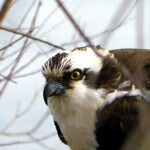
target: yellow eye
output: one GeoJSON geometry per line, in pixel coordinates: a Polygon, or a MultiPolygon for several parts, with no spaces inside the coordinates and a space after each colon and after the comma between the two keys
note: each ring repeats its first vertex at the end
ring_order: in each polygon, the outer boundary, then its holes
{"type": "Polygon", "coordinates": [[[76,72],[71,73],[71,79],[76,80],[80,78],[80,72],[78,71],[74,71],[76,72]]]}

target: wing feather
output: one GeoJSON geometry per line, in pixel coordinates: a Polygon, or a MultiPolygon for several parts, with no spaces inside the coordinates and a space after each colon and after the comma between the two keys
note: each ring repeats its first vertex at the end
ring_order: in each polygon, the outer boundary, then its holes
{"type": "Polygon", "coordinates": [[[125,96],[121,98],[118,98],[110,104],[106,105],[102,110],[97,110],[96,116],[97,116],[96,128],[95,133],[98,144],[99,145],[97,150],[119,150],[125,140],[132,131],[136,126],[138,124],[139,116],[139,99],[143,99],[142,98],[141,96],[125,96]]]}

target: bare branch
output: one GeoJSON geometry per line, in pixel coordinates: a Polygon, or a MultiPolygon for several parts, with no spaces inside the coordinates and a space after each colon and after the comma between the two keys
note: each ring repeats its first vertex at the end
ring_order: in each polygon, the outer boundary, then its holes
{"type": "Polygon", "coordinates": [[[20,117],[24,115],[31,110],[31,109],[35,103],[41,91],[42,91],[41,88],[36,92],[35,92],[34,96],[31,101],[27,108],[18,114],[17,113],[17,117],[20,117]]]}
{"type": "MultiPolygon", "coordinates": [[[[28,135],[33,142],[34,140],[37,144],[45,149],[50,150],[57,150],[52,148],[51,148],[46,145],[47,144],[42,143],[42,141],[37,141],[36,138],[35,139],[32,135],[28,135]]],[[[55,135],[57,134],[55,133],[54,133],[55,135]]]]}
{"type": "MultiPolygon", "coordinates": [[[[27,10],[25,14],[22,18],[17,28],[18,29],[20,29],[21,26],[24,22],[28,15],[30,11],[33,7],[35,3],[35,1],[33,1],[30,6],[27,10]]],[[[9,42],[7,43],[12,43],[13,39],[14,39],[16,34],[13,34],[13,35],[9,42]]],[[[3,51],[2,55],[1,53],[1,57],[3,57],[5,55],[6,51],[3,51]]],[[[13,6],[17,1],[18,0],[14,1],[15,2],[11,5],[13,6]]]]}
{"type": "Polygon", "coordinates": [[[24,74],[13,77],[14,79],[19,78],[27,77],[33,75],[34,75],[41,72],[41,69],[28,73],[24,74]]]}
{"type": "MultiPolygon", "coordinates": [[[[7,77],[1,74],[0,73],[0,77],[1,75],[4,79],[9,80],[14,83],[17,84],[17,82],[12,80],[13,79],[10,79],[7,77]]],[[[2,81],[1,79],[0,81],[2,81]]]]}
{"type": "MultiPolygon", "coordinates": [[[[25,41],[23,46],[17,58],[15,63],[12,68],[8,76],[8,77],[10,80],[12,76],[14,71],[17,66],[23,55],[24,50],[28,41],[28,37],[25,41]]],[[[32,22],[31,27],[28,33],[29,37],[31,35],[34,29],[36,19],[41,5],[41,2],[39,2],[37,9],[35,13],[35,15],[32,22]]],[[[9,80],[6,80],[6,81],[0,92],[0,97],[1,97],[5,90],[9,82],[9,80]]]]}
{"type": "Polygon", "coordinates": [[[30,59],[31,60],[24,64],[24,65],[14,72],[13,76],[21,71],[25,68],[32,64],[40,55],[40,53],[37,54],[37,55],[30,59]]]}
{"type": "Polygon", "coordinates": [[[24,38],[23,36],[21,37],[20,37],[7,45],[7,46],[2,47],[4,48],[0,48],[0,51],[2,51],[10,47],[18,42],[24,38]]]}
{"type": "MultiPolygon", "coordinates": [[[[7,58],[11,57],[16,54],[20,51],[20,50],[21,49],[17,50],[7,55],[0,60],[0,61],[3,60],[7,59],[7,58]]],[[[4,68],[4,70],[5,70],[5,69],[4,68]]]]}
{"type": "MultiPolygon", "coordinates": [[[[94,47],[94,46],[88,38],[86,35],[85,37],[85,35],[82,30],[81,30],[79,26],[75,21],[68,11],[64,6],[60,0],[56,0],[56,1],[60,7],[66,15],[71,22],[75,28],[79,33],[81,36],[85,41],[86,42],[92,47],[94,47]]],[[[103,57],[102,55],[101,57],[103,57]]]]}
{"type": "MultiPolygon", "coordinates": [[[[134,19],[133,18],[127,21],[126,22],[126,18],[124,18],[120,23],[113,27],[109,29],[107,29],[99,33],[94,34],[96,35],[89,36],[87,37],[91,40],[92,40],[96,38],[99,38],[100,36],[104,36],[105,34],[110,33],[115,31],[121,27],[125,25],[130,21],[134,19]]],[[[83,40],[75,40],[72,42],[61,44],[64,46],[68,46],[73,44],[77,44],[83,42],[83,40]]],[[[126,17],[128,17],[127,15],[126,17]]]]}
{"type": "Polygon", "coordinates": [[[19,32],[13,29],[8,28],[0,26],[0,29],[3,30],[16,34],[21,35],[23,36],[31,39],[45,44],[49,46],[51,46],[58,49],[64,50],[65,49],[59,46],[44,40],[31,36],[31,35],[19,32]]]}
{"type": "MultiPolygon", "coordinates": [[[[111,28],[109,27],[112,26],[113,23],[113,25],[117,23],[115,22],[119,22],[122,18],[124,15],[125,14],[126,14],[126,9],[127,11],[129,7],[132,3],[132,1],[128,0],[124,1],[123,0],[119,8],[110,22],[107,28],[111,28]]],[[[111,36],[111,34],[108,34],[104,36],[103,40],[103,44],[105,47],[107,43],[108,43],[111,36]]],[[[125,21],[126,17],[122,20],[125,21]]],[[[129,17],[127,16],[131,13],[128,13],[129,14],[125,16],[129,17]]],[[[112,33],[111,31],[110,33],[112,33]]],[[[132,12],[132,9],[131,10],[132,12]]]]}

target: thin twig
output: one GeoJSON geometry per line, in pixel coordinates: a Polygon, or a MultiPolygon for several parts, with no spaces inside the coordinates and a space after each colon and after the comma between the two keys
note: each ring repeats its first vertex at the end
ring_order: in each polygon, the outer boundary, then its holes
{"type": "Polygon", "coordinates": [[[6,136],[23,136],[27,135],[32,134],[38,130],[43,124],[46,120],[50,113],[49,114],[49,110],[47,110],[41,118],[32,129],[26,131],[18,132],[3,132],[3,130],[1,131],[0,132],[1,135],[6,136]]]}
{"type": "Polygon", "coordinates": [[[26,77],[33,75],[34,75],[41,72],[41,69],[28,73],[24,74],[13,77],[13,79],[26,77]]]}
{"type": "MultiPolygon", "coordinates": [[[[108,25],[107,29],[109,29],[113,24],[113,27],[115,23],[116,25],[116,21],[118,25],[118,23],[122,18],[128,9],[132,2],[133,1],[127,0],[126,1],[122,1],[119,8],[114,15],[115,16],[111,19],[109,24],[108,25]]],[[[102,42],[105,47],[109,41],[110,37],[111,39],[111,34],[106,34],[103,38],[103,42],[102,42]]],[[[114,32],[109,32],[112,33],[114,32]]]]}
{"type": "Polygon", "coordinates": [[[31,60],[24,64],[24,65],[14,72],[13,76],[21,71],[27,67],[29,67],[29,65],[30,65],[40,56],[42,56],[40,54],[42,53],[38,53],[38,54],[34,56],[34,57],[30,59],[31,60]]]}
{"type": "MultiPolygon", "coordinates": [[[[19,50],[21,49],[17,50],[9,54],[2,58],[3,61],[8,58],[11,57],[21,51],[19,50]]],[[[7,68],[8,68],[8,67],[7,66],[7,68]]]]}
{"type": "MultiPolygon", "coordinates": [[[[41,71],[41,69],[39,69],[36,71],[29,73],[23,75],[15,76],[17,74],[27,67],[29,67],[37,58],[38,60],[38,57],[44,56],[42,55],[46,53],[41,54],[43,53],[39,53],[32,58],[26,63],[18,69],[13,73],[12,78],[18,78],[27,76],[32,75],[41,71]]],[[[3,78],[6,79],[10,79],[7,77],[3,78]]],[[[4,81],[2,78],[0,81],[4,81]]],[[[9,64],[7,67],[4,68],[8,68],[9,64]]]]}
{"type": "Polygon", "coordinates": [[[10,128],[17,120],[18,119],[29,112],[35,103],[40,93],[41,89],[41,88],[36,92],[35,93],[30,103],[27,107],[27,109],[26,107],[23,111],[19,113],[19,109],[18,111],[19,107],[17,107],[16,113],[12,120],[6,125],[4,129],[1,130],[4,132],[10,128]]]}
{"type": "MultiPolygon", "coordinates": [[[[116,24],[116,22],[119,22],[114,29],[123,24],[124,24],[125,21],[134,9],[140,0],[135,0],[133,4],[132,3],[132,1],[128,0],[127,1],[123,1],[121,5],[116,13],[110,22],[108,26],[109,29],[111,25],[112,27],[112,24],[116,24]],[[132,6],[128,9],[128,7],[132,4],[132,6]],[[126,10],[129,10],[127,12],[126,14],[126,10]]],[[[111,34],[113,30],[110,30],[112,31],[108,33],[110,34],[105,35],[105,37],[103,39],[103,45],[106,46],[110,39],[112,34],[111,34]]]]}
{"type": "Polygon", "coordinates": [[[0,48],[0,51],[2,51],[10,47],[15,44],[19,41],[23,39],[25,37],[21,36],[23,37],[20,37],[9,44],[5,46],[2,48],[0,48]]]}
{"type": "MultiPolygon", "coordinates": [[[[109,33],[113,32],[117,30],[128,23],[129,21],[133,20],[133,18],[127,21],[124,20],[120,22],[120,23],[113,27],[109,29],[107,29],[99,33],[98,33],[95,34],[87,37],[91,40],[102,37],[103,36],[108,33],[109,33]]],[[[81,39],[77,39],[79,40],[73,40],[72,42],[64,43],[63,42],[62,46],[68,46],[78,44],[84,41],[81,39]]]]}
{"type": "MultiPolygon", "coordinates": [[[[14,64],[15,60],[13,58],[12,62],[11,62],[1,70],[0,71],[1,73],[5,71],[11,67],[9,66],[12,66],[14,64]]],[[[25,53],[27,50],[28,47],[29,49],[30,43],[28,43],[25,48],[24,50],[26,50],[25,53]]],[[[15,52],[14,53],[18,52],[17,51],[20,52],[20,49],[18,50],[15,52]]],[[[3,60],[5,58],[4,56],[3,60]]],[[[9,56],[9,55],[8,54],[8,56],[9,56]]],[[[7,57],[6,56],[6,58],[7,58],[7,57]]]]}
{"type": "MultiPolygon", "coordinates": [[[[4,79],[9,80],[14,83],[17,84],[17,82],[11,79],[10,79],[7,77],[1,74],[0,73],[0,77],[1,75],[4,79]]],[[[2,81],[1,79],[0,81],[2,81]]]]}
{"type": "Polygon", "coordinates": [[[39,90],[37,90],[37,93],[36,91],[30,103],[26,109],[25,109],[21,112],[17,114],[17,117],[20,117],[24,115],[31,110],[31,109],[35,103],[39,95],[42,90],[42,88],[39,88],[39,90]]]}
{"type": "MultiPolygon", "coordinates": [[[[24,22],[28,15],[30,11],[33,7],[35,3],[35,1],[33,0],[33,1],[30,6],[27,10],[25,14],[22,18],[17,28],[18,29],[20,29],[21,26],[24,22]]],[[[13,35],[8,43],[12,43],[13,39],[15,38],[16,34],[13,34],[13,35]]],[[[5,55],[6,51],[3,51],[3,54],[2,52],[1,57],[3,57],[5,55]]],[[[11,6],[16,2],[18,1],[15,1],[11,6]]]]}
{"type": "MultiPolygon", "coordinates": [[[[36,144],[37,144],[43,148],[49,150],[57,150],[55,149],[54,149],[48,146],[44,143],[41,141],[37,141],[36,138],[33,137],[33,135],[28,135],[31,140],[36,142],[36,144]]],[[[53,134],[56,135],[56,133],[53,134]]]]}
{"type": "Polygon", "coordinates": [[[41,24],[40,23],[39,29],[43,28],[49,19],[57,12],[58,8],[59,7],[57,7],[53,9],[52,12],[51,11],[48,15],[41,24]]]}
{"type": "MultiPolygon", "coordinates": [[[[71,22],[75,28],[79,33],[83,39],[83,41],[84,39],[86,43],[87,42],[91,47],[95,47],[94,46],[91,42],[87,36],[85,36],[85,35],[82,30],[81,30],[79,26],[75,21],[68,11],[64,6],[60,0],[56,0],[56,1],[60,7],[66,15],[71,22]]],[[[103,57],[102,55],[101,57],[103,57]]]]}

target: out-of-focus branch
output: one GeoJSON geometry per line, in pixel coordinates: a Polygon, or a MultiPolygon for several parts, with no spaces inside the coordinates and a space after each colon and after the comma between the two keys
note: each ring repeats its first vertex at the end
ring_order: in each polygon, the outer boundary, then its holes
{"type": "MultiPolygon", "coordinates": [[[[36,33],[35,35],[34,33],[34,37],[36,35],[39,33],[40,29],[42,29],[50,18],[51,17],[55,14],[58,9],[58,7],[56,7],[53,11],[49,13],[49,14],[44,20],[38,28],[37,32],[36,33]]],[[[24,16],[22,20],[21,21],[21,22],[17,28],[18,31],[21,25],[24,21],[29,12],[29,10],[33,7],[34,3],[33,1],[32,3],[26,14],[24,16]]],[[[14,60],[11,62],[6,66],[2,69],[1,70],[0,72],[2,73],[8,69],[9,69],[12,64],[13,66],[14,60]]],[[[1,61],[17,53],[18,51],[18,50],[14,52],[4,57],[3,58],[3,53],[1,55],[0,61],[1,59],[1,61]]],[[[51,49],[47,52],[46,53],[44,49],[43,52],[39,55],[44,55],[42,54],[46,55],[51,52],[51,49]]],[[[26,49],[29,48],[29,47],[33,42],[34,41],[30,41],[26,47],[26,49]]],[[[24,75],[23,76],[22,75],[20,76],[20,75],[16,77],[18,78],[23,77],[24,75]]],[[[11,43],[14,36],[13,36],[9,43],[11,43]]],[[[37,42],[34,44],[38,45],[38,47],[40,46],[37,42]]],[[[3,52],[6,52],[6,51],[3,51],[3,50],[7,47],[5,47],[2,49],[3,52]]],[[[41,39],[41,38],[44,34],[41,35],[39,39],[41,39]]],[[[4,79],[1,79],[0,81],[4,81],[4,79]]],[[[41,46],[39,49],[42,50],[41,46]]],[[[9,45],[10,44],[6,45],[9,46],[9,45]]],[[[28,77],[28,72],[27,75],[28,77]]],[[[24,37],[23,35],[22,37],[24,37]]],[[[25,77],[26,75],[25,73],[25,75],[25,77]]]]}
{"type": "MultiPolygon", "coordinates": [[[[35,3],[35,1],[32,1],[31,5],[30,6],[27,10],[25,14],[22,18],[17,28],[18,29],[20,29],[21,26],[24,22],[28,15],[30,11],[33,7],[35,3]]],[[[13,35],[8,43],[12,43],[13,39],[15,38],[16,34],[13,34],[13,35]]],[[[1,53],[1,57],[3,57],[5,55],[6,51],[3,51],[2,55],[1,53]]],[[[13,4],[10,6],[12,6],[18,1],[13,1],[13,4]]]]}
{"type": "MultiPolygon", "coordinates": [[[[11,70],[8,76],[8,77],[10,80],[12,76],[14,71],[17,66],[23,55],[23,53],[27,43],[28,43],[28,37],[25,41],[23,46],[17,58],[16,57],[16,61],[11,70]]],[[[38,15],[39,10],[41,5],[41,0],[38,5],[36,10],[35,15],[33,18],[33,20],[29,31],[27,35],[29,35],[29,37],[32,33],[33,32],[36,20],[36,19],[38,15]]],[[[0,97],[1,97],[5,90],[9,82],[9,80],[6,80],[6,81],[0,92],[0,97]]]]}
{"type": "Polygon", "coordinates": [[[15,116],[13,118],[5,127],[6,128],[2,129],[2,132],[4,132],[10,128],[16,121],[18,119],[30,111],[37,99],[40,93],[41,89],[41,88],[36,92],[35,93],[30,103],[27,108],[22,111],[23,112],[18,112],[19,108],[19,106],[17,107],[15,116]]]}
{"type": "Polygon", "coordinates": [[[144,33],[144,0],[140,0],[142,1],[137,5],[136,12],[136,20],[135,25],[136,27],[135,28],[136,32],[135,30],[136,36],[135,35],[136,38],[136,44],[138,48],[144,48],[144,36],[145,38],[144,33]]]}
{"type": "Polygon", "coordinates": [[[49,111],[47,110],[41,118],[33,128],[27,131],[17,132],[8,132],[4,131],[6,132],[0,131],[0,133],[1,135],[6,136],[23,136],[32,134],[38,130],[42,125],[45,121],[49,115],[49,111]]]}
{"type": "MultiPolygon", "coordinates": [[[[95,34],[87,37],[91,40],[98,38],[100,38],[100,36],[104,36],[105,34],[113,32],[117,30],[128,23],[129,21],[133,20],[133,18],[127,21],[123,20],[120,22],[120,23],[113,27],[109,29],[107,29],[99,33],[98,33],[95,34]]],[[[61,45],[65,46],[69,46],[73,44],[74,46],[74,44],[78,44],[84,41],[82,40],[77,39],[79,40],[74,40],[71,42],[65,43],[61,45]]]]}
{"type": "Polygon", "coordinates": [[[13,76],[18,73],[25,68],[32,64],[41,54],[39,52],[37,55],[30,59],[31,60],[24,64],[24,65],[14,72],[13,76]]]}
{"type": "MultiPolygon", "coordinates": [[[[14,64],[15,60],[12,60],[12,62],[9,63],[9,64],[2,69],[0,70],[1,73],[3,72],[10,68],[10,66],[12,66],[14,64]]],[[[28,43],[25,48],[25,50],[27,50],[27,48],[29,48],[30,45],[30,43],[28,43]]],[[[14,53],[17,53],[17,51],[20,52],[20,49],[15,51],[14,53]]],[[[3,59],[5,59],[5,57],[3,59]]],[[[12,54],[13,54],[13,53],[12,54]]],[[[8,55],[9,56],[9,55],[8,55]]],[[[7,57],[6,57],[7,58],[7,57]]]]}
{"type": "MultiPolygon", "coordinates": [[[[134,7],[131,7],[129,11],[128,10],[128,14],[127,11],[129,7],[133,2],[134,1],[126,0],[126,1],[122,1],[122,2],[119,8],[110,22],[107,28],[109,28],[113,25],[117,23],[115,22],[119,22],[122,24],[124,22],[131,12],[137,3],[137,0],[135,2],[133,6],[134,7]],[[122,18],[125,14],[125,17],[123,19],[122,18]],[[120,22],[121,18],[122,20],[121,22],[120,22]]],[[[109,34],[105,35],[103,39],[103,45],[106,46],[106,45],[109,41],[111,37],[111,33],[112,33],[114,32],[109,32],[109,34]]]]}
{"type": "MultiPolygon", "coordinates": [[[[69,12],[64,6],[60,0],[56,0],[57,3],[63,11],[64,13],[68,18],[73,25],[76,30],[78,31],[81,36],[85,41],[86,42],[92,47],[94,47],[94,46],[89,39],[83,32],[79,26],[73,18],[69,12]]],[[[104,57],[101,55],[94,50],[95,53],[97,53],[97,55],[100,55],[100,57],[104,57]]]]}
{"type": "Polygon", "coordinates": [[[41,73],[41,69],[28,73],[20,75],[14,77],[13,79],[26,77],[37,74],[37,73],[41,73]]]}
{"type": "Polygon", "coordinates": [[[3,5],[1,10],[0,11],[0,26],[7,13],[9,9],[11,4],[12,4],[12,0],[5,0],[5,1],[3,5]]]}
{"type": "Polygon", "coordinates": [[[49,19],[55,14],[58,9],[58,7],[57,7],[53,9],[52,12],[51,11],[48,15],[40,25],[38,29],[39,29],[43,28],[49,19]]]}
{"type": "Polygon", "coordinates": [[[8,58],[11,57],[16,54],[19,53],[20,49],[18,50],[17,50],[7,55],[0,60],[0,61],[4,60],[3,61],[8,58]]]}
{"type": "Polygon", "coordinates": [[[17,117],[20,117],[24,115],[31,110],[31,109],[35,103],[40,93],[40,91],[42,91],[41,87],[37,92],[36,91],[33,97],[33,98],[28,106],[28,107],[18,114],[17,113],[17,117]]]}
{"type": "MultiPolygon", "coordinates": [[[[51,29],[50,28],[47,32],[46,30],[43,34],[41,34],[40,38],[41,37],[48,33],[52,31],[54,32],[55,29],[61,25],[65,23],[66,19],[65,21],[65,18],[61,20],[52,26],[51,29]]],[[[49,17],[51,17],[52,14],[53,15],[55,12],[56,11],[58,10],[58,6],[55,10],[54,8],[54,12],[53,10],[51,14],[51,15],[48,16],[49,17]]],[[[75,7],[75,9],[73,11],[73,13],[77,12],[79,8],[79,6],[75,7]]],[[[46,20],[39,26],[42,27],[43,26],[46,20]]],[[[48,19],[49,18],[47,18],[47,19],[48,19]]]]}
{"type": "MultiPolygon", "coordinates": [[[[9,80],[14,83],[16,84],[17,82],[11,79],[10,79],[7,77],[1,74],[0,73],[0,77],[1,75],[4,79],[9,80]]],[[[2,81],[1,79],[0,81],[2,81]]]]}
{"type": "MultiPolygon", "coordinates": [[[[41,71],[41,69],[35,71],[30,73],[25,73],[27,74],[15,76],[16,75],[20,72],[27,67],[29,67],[29,65],[30,65],[37,59],[41,56],[43,56],[44,52],[43,54],[41,53],[39,53],[32,58],[26,63],[18,69],[13,73],[12,78],[18,78],[27,76],[32,75],[41,71]]],[[[1,82],[5,80],[9,80],[9,78],[7,77],[2,77],[5,78],[0,80],[1,82]]],[[[9,68],[9,65],[8,66],[9,68]]]]}
{"type": "Polygon", "coordinates": [[[39,142],[46,140],[56,135],[56,132],[49,134],[44,136],[40,138],[35,138],[33,139],[32,137],[32,140],[24,141],[16,141],[5,143],[1,143],[0,146],[1,147],[9,146],[23,144],[28,144],[32,143],[39,142]]]}
{"type": "MultiPolygon", "coordinates": [[[[36,138],[35,138],[31,135],[29,135],[29,136],[31,140],[36,142],[36,144],[37,144],[43,148],[49,150],[57,150],[48,146],[44,143],[41,141],[37,141],[36,138]]],[[[56,133],[53,134],[56,135],[56,133]]]]}
{"type": "Polygon", "coordinates": [[[20,37],[9,44],[7,45],[2,48],[0,48],[0,52],[1,51],[5,50],[15,44],[19,41],[23,39],[25,37],[21,36],[23,37],[20,37]]]}
{"type": "MultiPolygon", "coordinates": [[[[25,77],[36,74],[37,73],[41,72],[41,69],[39,69],[35,71],[20,75],[17,75],[18,73],[27,67],[29,67],[29,65],[30,65],[37,59],[39,58],[37,57],[40,57],[44,55],[46,55],[55,49],[50,49],[49,51],[43,52],[41,54],[41,52],[36,55],[32,58],[25,64],[14,72],[12,76],[13,79],[25,77]]],[[[10,63],[6,66],[5,65],[5,69],[4,67],[0,72],[2,72],[9,68],[12,64],[12,62],[10,63]]],[[[2,79],[0,79],[0,82],[4,81],[8,79],[8,76],[2,79]]],[[[10,56],[9,55],[5,57],[4,59],[11,56],[12,55],[13,55],[13,54],[18,52],[18,50],[14,52],[15,53],[10,54],[10,56]]]]}
{"type": "Polygon", "coordinates": [[[14,29],[6,28],[8,27],[2,27],[1,25],[0,29],[3,30],[16,34],[21,35],[25,37],[29,38],[36,41],[41,42],[49,46],[55,47],[55,48],[63,50],[65,49],[59,46],[44,40],[31,36],[31,35],[19,32],[14,29]]]}

